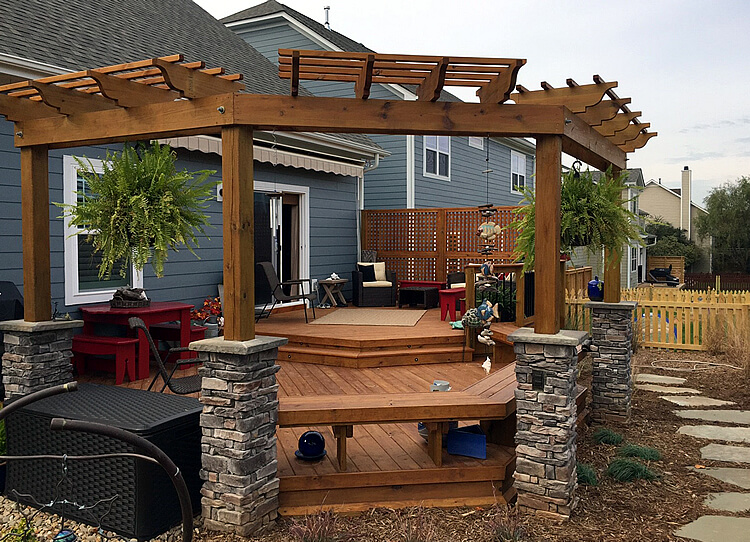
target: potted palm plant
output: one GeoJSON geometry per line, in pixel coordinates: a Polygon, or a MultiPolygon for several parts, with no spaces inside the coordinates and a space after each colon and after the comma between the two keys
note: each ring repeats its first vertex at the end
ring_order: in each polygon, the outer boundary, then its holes
{"type": "MultiPolygon", "coordinates": [[[[641,229],[637,222],[637,218],[624,203],[623,192],[627,187],[624,183],[625,173],[615,176],[609,168],[595,183],[592,173],[587,170],[582,172],[572,169],[562,174],[561,195],[561,252],[568,257],[575,247],[583,246],[592,253],[596,253],[604,247],[609,249],[608,254],[612,261],[620,257],[623,247],[633,243],[642,244],[641,229]]],[[[514,254],[516,261],[524,261],[524,271],[532,269],[534,264],[535,228],[535,195],[533,191],[526,189],[522,201],[522,206],[515,211],[517,218],[505,228],[519,231],[514,254]]]]}
{"type": "Polygon", "coordinates": [[[100,279],[110,277],[114,267],[124,277],[131,263],[138,272],[150,261],[157,278],[163,276],[168,250],[176,250],[183,244],[192,254],[198,245],[197,237],[209,223],[204,211],[217,183],[206,180],[214,171],[203,170],[193,173],[176,169],[176,155],[169,146],[155,142],[149,146],[141,144],[137,147],[126,144],[121,152],[107,152],[102,174],[97,173],[89,160],[78,160],[81,176],[86,184],[86,191],[78,191],[78,202],[74,205],[56,204],[64,209],[64,216],[70,220],[71,225],[85,227],[93,232],[87,239],[102,257],[98,270],[100,279]]]}

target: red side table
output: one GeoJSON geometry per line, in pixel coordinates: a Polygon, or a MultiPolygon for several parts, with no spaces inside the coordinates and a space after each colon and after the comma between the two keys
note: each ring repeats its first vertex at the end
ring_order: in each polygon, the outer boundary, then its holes
{"type": "Polygon", "coordinates": [[[459,316],[465,312],[465,288],[455,288],[451,289],[447,289],[439,290],[439,294],[441,311],[441,321],[445,320],[450,311],[450,321],[456,321],[456,307],[458,302],[460,301],[460,312],[459,316]]]}

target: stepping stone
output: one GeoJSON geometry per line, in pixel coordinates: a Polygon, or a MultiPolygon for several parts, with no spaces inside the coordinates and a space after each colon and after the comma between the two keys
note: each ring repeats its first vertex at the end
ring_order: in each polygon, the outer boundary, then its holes
{"type": "Polygon", "coordinates": [[[714,399],[713,398],[692,396],[684,397],[670,397],[662,396],[659,398],[668,401],[683,407],[699,407],[722,406],[737,404],[733,402],[714,399]]]}
{"type": "Polygon", "coordinates": [[[685,378],[673,377],[650,374],[637,374],[634,381],[638,382],[654,384],[675,385],[680,385],[685,383],[687,379],[685,378]]]}
{"type": "Polygon", "coordinates": [[[712,467],[701,469],[697,469],[690,467],[693,471],[710,476],[726,483],[738,486],[744,489],[750,490],[750,470],[746,469],[738,468],[712,467]]]}
{"type": "Polygon", "coordinates": [[[727,492],[709,494],[705,500],[704,505],[715,510],[730,512],[741,512],[750,510],[750,493],[727,492]]]}
{"type": "Polygon", "coordinates": [[[674,535],[681,537],[702,542],[750,542],[750,518],[719,516],[702,516],[695,521],[678,529],[674,535]]]}
{"type": "Polygon", "coordinates": [[[639,389],[646,391],[650,391],[659,393],[674,394],[692,394],[697,395],[701,393],[700,391],[692,388],[670,387],[652,384],[643,384],[635,386],[639,389]]]}
{"type": "Polygon", "coordinates": [[[700,449],[702,459],[731,462],[735,462],[750,463],[750,448],[712,443],[700,449]]]}
{"type": "Polygon", "coordinates": [[[695,419],[710,422],[718,422],[745,425],[750,425],[750,411],[732,410],[675,410],[674,413],[679,417],[687,419],[695,419]]]}
{"type": "Polygon", "coordinates": [[[678,429],[678,433],[687,435],[699,438],[732,442],[736,442],[746,444],[750,444],[750,427],[728,427],[712,425],[697,425],[695,426],[683,426],[678,429]]]}

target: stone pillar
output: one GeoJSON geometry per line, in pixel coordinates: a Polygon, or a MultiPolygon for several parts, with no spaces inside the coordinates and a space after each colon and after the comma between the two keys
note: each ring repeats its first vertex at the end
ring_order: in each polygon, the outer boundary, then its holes
{"type": "Polygon", "coordinates": [[[631,407],[632,383],[631,366],[633,330],[632,326],[633,312],[638,304],[634,302],[606,303],[602,302],[589,302],[585,306],[592,309],[592,339],[591,350],[593,366],[592,395],[592,418],[595,423],[626,422],[630,419],[631,407]]]}
{"type": "Polygon", "coordinates": [[[5,351],[2,357],[2,377],[5,389],[5,399],[23,396],[36,391],[72,381],[72,338],[76,330],[84,325],[81,320],[68,320],[33,322],[27,322],[23,320],[0,321],[0,331],[4,331],[4,341],[5,351]]]}
{"type": "Polygon", "coordinates": [[[508,336],[516,352],[516,374],[518,385],[516,392],[516,413],[517,417],[515,486],[518,493],[518,504],[524,510],[551,516],[568,518],[578,502],[575,492],[577,486],[576,463],[576,383],[577,349],[589,336],[586,332],[564,330],[554,334],[535,334],[532,328],[521,328],[508,336]]]}
{"type": "Polygon", "coordinates": [[[204,408],[201,416],[202,444],[202,513],[205,528],[247,536],[257,534],[269,527],[277,516],[279,484],[277,474],[276,425],[278,417],[277,385],[275,374],[280,367],[275,364],[279,346],[286,344],[287,338],[258,336],[250,341],[226,341],[221,337],[191,343],[190,348],[199,352],[199,357],[203,364],[199,371],[202,378],[201,401],[204,408]]]}

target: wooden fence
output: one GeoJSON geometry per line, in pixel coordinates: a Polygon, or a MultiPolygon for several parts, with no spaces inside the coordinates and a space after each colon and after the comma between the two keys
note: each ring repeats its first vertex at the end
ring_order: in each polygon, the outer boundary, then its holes
{"type": "Polygon", "coordinates": [[[691,289],[713,289],[720,290],[724,289],[733,290],[750,290],[750,274],[730,273],[721,274],[703,273],[686,273],[685,280],[685,287],[691,289]]]}
{"type": "Polygon", "coordinates": [[[513,211],[518,207],[495,207],[496,213],[489,219],[482,218],[477,207],[466,208],[399,209],[391,210],[363,210],[361,223],[362,249],[377,251],[378,261],[386,261],[386,267],[396,272],[399,279],[420,280],[446,280],[447,273],[463,271],[467,264],[481,262],[489,259],[502,264],[512,263],[512,253],[516,245],[517,232],[503,229],[495,240],[495,252],[491,259],[480,255],[481,241],[477,233],[480,224],[490,219],[502,228],[511,223],[515,217],[513,211]]]}
{"type": "MultiPolygon", "coordinates": [[[[639,288],[622,290],[622,301],[635,301],[639,304],[634,312],[634,333],[638,342],[641,346],[690,350],[706,350],[705,340],[708,330],[717,326],[745,330],[750,326],[750,292],[725,292],[688,290],[639,288]]],[[[566,291],[566,329],[591,330],[591,314],[589,309],[584,308],[589,299],[566,291]]]]}
{"type": "Polygon", "coordinates": [[[685,260],[684,256],[655,256],[647,255],[647,264],[646,273],[652,269],[657,268],[668,268],[672,265],[672,275],[678,278],[681,284],[685,281],[685,260]]]}

